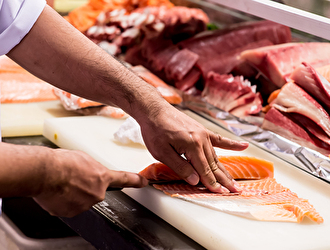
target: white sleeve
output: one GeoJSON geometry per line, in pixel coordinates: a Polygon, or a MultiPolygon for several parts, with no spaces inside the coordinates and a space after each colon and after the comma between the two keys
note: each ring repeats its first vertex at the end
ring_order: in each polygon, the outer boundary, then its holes
{"type": "Polygon", "coordinates": [[[45,6],[46,2],[45,0],[0,0],[0,55],[6,54],[21,41],[24,37],[30,30],[34,24],[41,13],[45,6]]]}

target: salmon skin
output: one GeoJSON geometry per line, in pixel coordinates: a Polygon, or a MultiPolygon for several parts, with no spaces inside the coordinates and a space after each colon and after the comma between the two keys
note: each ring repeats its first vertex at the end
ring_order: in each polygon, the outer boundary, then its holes
{"type": "MultiPolygon", "coordinates": [[[[319,224],[324,220],[311,204],[305,199],[299,198],[296,193],[276,182],[273,176],[274,172],[273,164],[268,161],[254,157],[242,156],[219,156],[219,161],[224,165],[227,170],[235,179],[239,179],[239,183],[242,189],[241,193],[228,193],[224,194],[214,193],[210,191],[204,186],[200,184],[193,186],[187,183],[181,182],[162,184],[154,184],[153,186],[168,195],[177,198],[219,211],[250,219],[265,221],[294,222],[299,223],[306,217],[319,224]]],[[[180,180],[179,176],[167,166],[161,163],[153,163],[139,173],[150,180],[180,180]]]]}

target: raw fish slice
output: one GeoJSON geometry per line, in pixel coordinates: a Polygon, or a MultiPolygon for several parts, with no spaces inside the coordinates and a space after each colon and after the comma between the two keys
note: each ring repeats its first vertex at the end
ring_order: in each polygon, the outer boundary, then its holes
{"type": "Polygon", "coordinates": [[[305,216],[318,223],[322,223],[323,219],[311,204],[307,200],[299,198],[296,194],[279,184],[272,178],[266,178],[262,180],[244,182],[244,181],[239,182],[243,189],[242,194],[227,194],[225,195],[211,192],[204,187],[194,186],[187,184],[178,184],[154,185],[154,187],[162,191],[166,194],[172,197],[178,198],[203,206],[220,211],[250,219],[265,221],[300,222],[301,222],[305,216]]]}
{"type": "Polygon", "coordinates": [[[323,129],[326,134],[330,137],[330,118],[327,112],[323,109],[321,105],[301,88],[294,83],[290,82],[283,86],[277,97],[270,105],[271,106],[276,108],[283,112],[292,113],[297,113],[306,117],[310,119],[323,129]]]}
{"type": "Polygon", "coordinates": [[[316,71],[321,75],[329,82],[330,82],[330,63],[329,65],[321,66],[323,67],[316,68],[316,71]]]}
{"type": "Polygon", "coordinates": [[[0,73],[1,103],[25,103],[34,102],[51,101],[59,99],[54,95],[53,90],[54,87],[31,74],[26,71],[22,71],[21,73],[15,73],[11,72],[5,73],[0,73]]]}
{"type": "Polygon", "coordinates": [[[260,95],[255,93],[255,86],[251,86],[251,83],[247,80],[246,80],[241,76],[223,75],[210,71],[206,80],[204,89],[202,93],[202,97],[209,103],[218,108],[231,113],[235,113],[235,115],[239,116],[251,114],[255,114],[261,111],[262,107],[262,100],[260,95]]]}
{"type": "Polygon", "coordinates": [[[307,118],[303,115],[295,113],[290,113],[290,117],[297,123],[314,135],[322,141],[329,145],[330,145],[330,137],[326,134],[324,130],[313,121],[311,119],[307,118]]]}
{"type": "Polygon", "coordinates": [[[273,167],[273,163],[259,158],[246,156],[218,156],[219,161],[223,164],[226,169],[234,179],[255,179],[255,180],[269,177],[273,177],[274,168],[273,167]]]}
{"type": "MultiPolygon", "coordinates": [[[[254,179],[256,180],[268,177],[273,177],[273,164],[270,162],[259,158],[246,156],[219,156],[218,158],[219,160],[234,179],[241,179],[250,180],[254,179]]],[[[146,168],[141,171],[140,174],[149,180],[182,180],[171,168],[160,162],[152,164],[146,168]]]]}
{"type": "Polygon", "coordinates": [[[202,93],[202,97],[208,102],[213,105],[225,111],[229,111],[228,108],[233,109],[233,106],[229,104],[233,102],[239,97],[249,93],[253,92],[250,82],[245,80],[241,77],[229,75],[221,75],[214,72],[209,72],[206,81],[204,89],[202,93]]]}
{"type": "Polygon", "coordinates": [[[238,48],[220,54],[215,56],[209,57],[205,57],[202,53],[200,61],[198,59],[196,66],[200,69],[203,74],[203,76],[206,80],[208,72],[212,71],[221,74],[227,74],[231,73],[234,68],[239,67],[244,61],[238,56],[244,51],[250,49],[258,48],[260,47],[273,45],[273,43],[266,39],[260,41],[252,42],[248,44],[238,48]]]}
{"type": "Polygon", "coordinates": [[[319,101],[328,112],[330,111],[330,83],[319,73],[310,65],[304,62],[291,73],[290,79],[292,80],[318,101],[319,101]]]}
{"type": "Polygon", "coordinates": [[[182,102],[182,98],[181,97],[173,88],[168,85],[162,80],[147,69],[141,65],[137,65],[139,66],[135,66],[131,67],[132,71],[134,72],[144,80],[156,88],[158,91],[163,97],[167,101],[172,104],[178,104],[182,102]]]}
{"type": "Polygon", "coordinates": [[[312,67],[317,68],[325,65],[330,64],[330,57],[328,56],[330,53],[330,43],[324,42],[311,42],[307,43],[287,43],[278,45],[274,45],[245,51],[241,53],[241,58],[246,60],[267,78],[278,87],[282,87],[287,81],[291,73],[303,62],[309,63],[312,67]]]}
{"type": "Polygon", "coordinates": [[[175,82],[174,84],[176,88],[182,91],[187,91],[193,87],[194,87],[197,82],[200,78],[201,76],[201,72],[197,68],[193,67],[184,78],[180,81],[175,82]]]}
{"type": "Polygon", "coordinates": [[[197,61],[199,57],[198,55],[191,51],[187,49],[184,49],[179,51],[171,57],[171,59],[166,63],[165,68],[165,72],[167,79],[175,81],[181,81],[193,67],[197,61]]]}
{"type": "Polygon", "coordinates": [[[285,114],[274,108],[270,108],[270,109],[266,114],[261,128],[267,130],[271,131],[288,139],[299,144],[299,145],[307,147],[317,151],[325,155],[330,155],[330,145],[322,141],[312,134],[307,131],[290,117],[289,114],[285,114]]]}
{"type": "Polygon", "coordinates": [[[4,55],[3,55],[1,56],[0,57],[0,73],[27,73],[27,71],[8,57],[4,55]]]}
{"type": "MultiPolygon", "coordinates": [[[[242,99],[245,101],[244,104],[238,106],[230,111],[230,113],[238,117],[242,117],[250,115],[257,114],[262,110],[262,105],[263,101],[260,93],[256,93],[253,99],[242,99]]],[[[241,96],[238,100],[238,103],[241,103],[239,102],[242,97],[241,96]]]]}
{"type": "Polygon", "coordinates": [[[139,173],[147,179],[150,180],[182,180],[173,170],[166,165],[160,162],[157,162],[150,165],[141,171],[139,173]]]}
{"type": "Polygon", "coordinates": [[[285,26],[266,20],[261,21],[244,22],[228,27],[230,28],[217,30],[210,32],[206,32],[198,34],[194,37],[185,40],[178,44],[180,48],[187,48],[201,56],[212,58],[215,54],[221,54],[239,48],[248,44],[262,40],[267,39],[274,44],[286,43],[291,41],[291,33],[289,28],[285,26]]]}

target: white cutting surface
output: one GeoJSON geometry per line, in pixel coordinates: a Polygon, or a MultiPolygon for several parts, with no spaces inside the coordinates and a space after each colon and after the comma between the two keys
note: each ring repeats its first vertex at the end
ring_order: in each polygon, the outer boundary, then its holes
{"type": "MultiPolygon", "coordinates": [[[[244,155],[260,157],[272,161],[275,168],[275,177],[278,182],[296,192],[298,196],[309,200],[324,218],[324,223],[319,225],[306,218],[301,224],[293,223],[255,221],[216,211],[174,198],[172,198],[149,186],[141,189],[133,189],[129,188],[122,190],[127,194],[203,246],[208,249],[301,249],[330,249],[330,185],[319,180],[254,146],[250,145],[248,149],[242,152],[227,151],[217,149],[218,154],[231,155],[244,155]]],[[[113,135],[124,121],[109,118],[92,116],[94,117],[79,117],[46,119],[44,127],[44,136],[62,148],[83,150],[110,169],[138,172],[155,161],[145,148],[140,145],[122,145],[114,140],[113,135]]],[[[192,113],[186,112],[191,116],[213,131],[234,139],[239,138],[192,113]]]]}
{"type": "Polygon", "coordinates": [[[43,129],[44,119],[58,117],[78,116],[74,112],[65,110],[59,100],[53,101],[38,102],[26,103],[18,103],[2,104],[0,105],[1,109],[0,113],[1,115],[1,134],[3,137],[26,136],[42,135],[43,129]]]}

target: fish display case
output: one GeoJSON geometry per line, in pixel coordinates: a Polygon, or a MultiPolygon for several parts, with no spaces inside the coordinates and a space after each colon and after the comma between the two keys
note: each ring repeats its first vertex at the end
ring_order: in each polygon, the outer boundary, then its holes
{"type": "MultiPolygon", "coordinates": [[[[320,225],[304,219],[301,223],[258,221],[224,213],[170,197],[149,186],[142,189],[125,189],[121,191],[190,238],[203,248],[211,249],[327,249],[330,245],[330,240],[327,236],[330,226],[330,214],[328,210],[330,199],[328,158],[314,151],[299,145],[274,133],[260,129],[261,117],[256,116],[238,117],[215,107],[202,99],[184,95],[183,102],[176,107],[198,121],[212,131],[232,139],[250,141],[250,147],[239,155],[260,157],[274,163],[275,171],[275,178],[282,184],[286,185],[300,196],[310,201],[324,218],[324,222],[320,225]]],[[[154,161],[150,154],[142,147],[121,145],[113,139],[113,135],[119,128],[123,121],[104,119],[100,117],[50,119],[46,121],[44,129],[44,136],[60,147],[72,149],[83,150],[100,162],[111,169],[137,172],[154,161]],[[123,159],[123,155],[131,156],[123,159]]],[[[286,25],[292,29],[292,35],[295,41],[301,42],[314,41],[327,41],[328,37],[327,31],[330,26],[327,18],[274,1],[229,1],[213,0],[209,1],[179,0],[173,0],[174,5],[200,8],[209,16],[210,20],[220,28],[246,21],[252,21],[265,19],[286,25]]],[[[102,237],[95,238],[103,234],[91,234],[86,230],[82,231],[83,220],[67,219],[64,221],[80,232],[83,237],[101,249],[102,237]]],[[[93,208],[105,218],[114,212],[109,198],[105,203],[98,204],[93,208]]],[[[215,149],[218,154],[236,154],[238,153],[215,149]]],[[[143,247],[149,249],[156,249],[147,244],[143,247]]],[[[106,232],[106,228],[100,228],[102,232],[106,232]]],[[[143,240],[151,240],[146,236],[143,240]]],[[[136,227],[134,231],[141,232],[136,227]]],[[[88,222],[93,224],[93,219],[88,222]]],[[[188,248],[194,249],[194,245],[188,248]]]]}
{"type": "MultiPolygon", "coordinates": [[[[213,0],[205,1],[196,1],[174,0],[173,2],[178,5],[201,8],[218,27],[225,27],[236,23],[266,19],[285,25],[291,28],[293,42],[327,42],[330,37],[330,20],[328,16],[330,6],[329,1],[256,1],[252,0],[232,1],[213,0]]],[[[315,177],[319,178],[328,183],[330,182],[330,164],[329,157],[319,153],[318,151],[307,148],[277,134],[260,128],[263,118],[256,116],[237,117],[212,105],[201,98],[191,98],[188,94],[182,103],[180,108],[187,108],[225,129],[289,163],[293,166],[309,173],[315,177]]]]}
{"type": "MultiPolygon", "coordinates": [[[[186,96],[178,108],[211,130],[229,138],[249,141],[251,145],[243,155],[260,157],[274,162],[276,169],[275,177],[303,197],[310,200],[324,218],[324,223],[319,225],[306,220],[299,224],[293,223],[256,221],[216,211],[167,196],[151,187],[147,187],[142,190],[128,189],[107,193],[105,201],[96,205],[89,211],[73,218],[61,218],[67,225],[98,249],[266,249],[326,249],[330,247],[328,233],[330,229],[330,215],[329,211],[330,201],[329,182],[330,164],[328,158],[315,151],[311,150],[273,133],[259,128],[262,117],[252,116],[240,118],[222,110],[198,98],[186,96]]],[[[321,1],[301,1],[239,0],[232,1],[220,0],[199,1],[195,0],[173,0],[174,5],[201,8],[219,28],[236,23],[266,19],[292,27],[293,38],[297,41],[327,41],[330,37],[330,22],[322,8],[314,6],[321,1]],[[310,3],[308,9],[306,3],[310,3]]],[[[115,142],[110,138],[123,122],[118,120],[104,119],[100,117],[71,117],[67,118],[51,119],[45,122],[44,136],[61,148],[84,150],[104,165],[112,169],[138,171],[137,166],[150,164],[153,160],[142,146],[126,147],[115,142]],[[132,157],[122,157],[128,154],[132,157]]],[[[223,149],[216,153],[226,153],[223,149]]],[[[325,7],[327,1],[322,1],[325,7]]]]}

